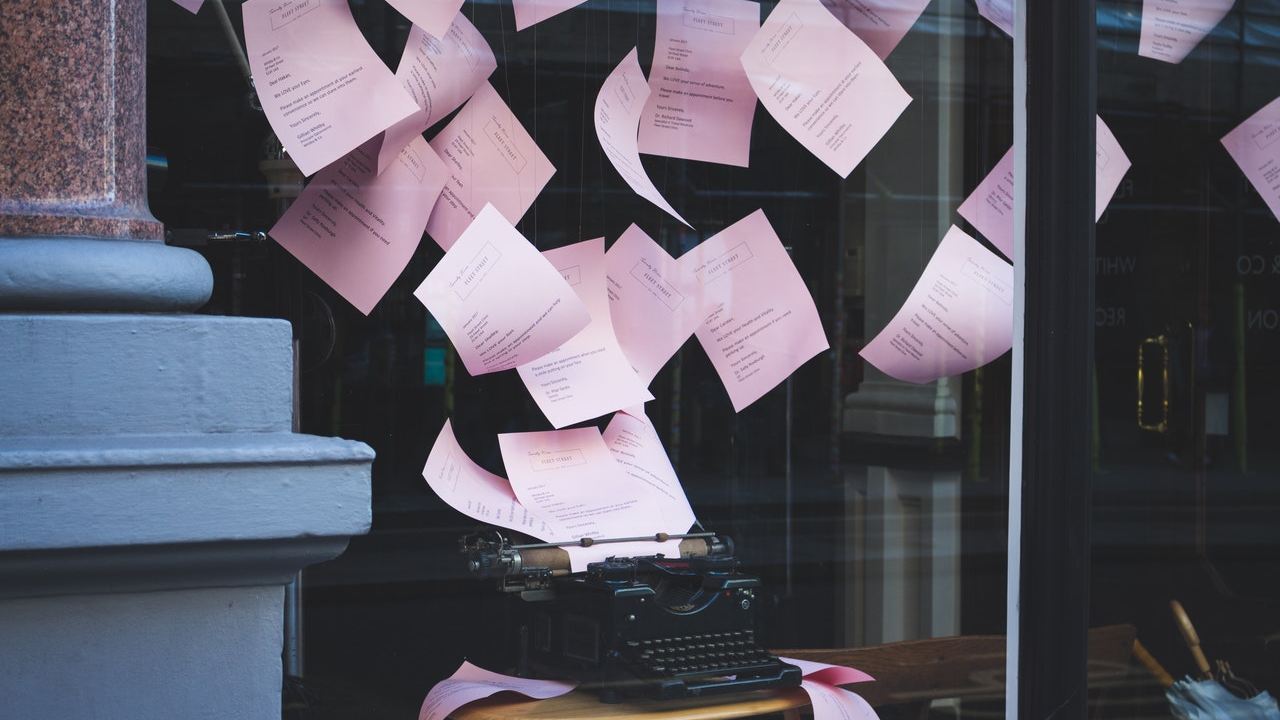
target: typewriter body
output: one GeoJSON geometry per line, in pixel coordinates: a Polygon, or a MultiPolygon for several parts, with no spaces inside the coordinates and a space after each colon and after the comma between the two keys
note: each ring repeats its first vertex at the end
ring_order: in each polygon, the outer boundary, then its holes
{"type": "Polygon", "coordinates": [[[681,557],[614,557],[589,565],[585,572],[568,573],[568,554],[554,544],[515,544],[495,531],[464,537],[462,547],[472,573],[497,579],[500,589],[521,595],[519,658],[520,671],[540,676],[573,678],[608,702],[627,697],[670,699],[800,685],[801,670],[777,659],[755,641],[755,611],[760,579],[739,571],[730,540],[712,535],[660,536],[681,538],[681,557]]]}

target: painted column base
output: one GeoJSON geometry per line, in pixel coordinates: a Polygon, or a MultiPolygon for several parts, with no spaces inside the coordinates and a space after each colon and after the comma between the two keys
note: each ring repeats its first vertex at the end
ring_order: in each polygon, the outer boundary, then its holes
{"type": "Polygon", "coordinates": [[[187,315],[0,315],[0,376],[5,384],[0,416],[0,716],[19,718],[170,720],[176,718],[279,719],[284,585],[301,567],[339,555],[350,536],[369,529],[371,449],[361,443],[291,433],[292,348],[287,322],[187,315]]]}

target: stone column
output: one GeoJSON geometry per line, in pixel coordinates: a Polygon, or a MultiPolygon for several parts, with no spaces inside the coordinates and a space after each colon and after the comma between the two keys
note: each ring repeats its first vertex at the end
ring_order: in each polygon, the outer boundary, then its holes
{"type": "Polygon", "coordinates": [[[0,5],[0,440],[0,716],[20,718],[280,718],[283,586],[299,568],[340,554],[349,536],[369,529],[371,449],[357,442],[293,434],[291,327],[283,321],[188,314],[209,299],[212,275],[200,254],[164,245],[164,229],[147,208],[145,176],[145,0],[24,0],[0,5]]]}

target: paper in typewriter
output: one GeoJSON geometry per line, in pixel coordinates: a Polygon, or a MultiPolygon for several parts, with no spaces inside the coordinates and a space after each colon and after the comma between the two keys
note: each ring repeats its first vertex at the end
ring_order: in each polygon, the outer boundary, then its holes
{"type": "Polygon", "coordinates": [[[782,0],[773,10],[740,59],[758,99],[779,124],[802,145],[842,177],[847,177],[887,132],[912,100],[872,49],[832,15],[818,0],[782,0]]]}
{"type": "Polygon", "coordinates": [[[587,326],[591,318],[586,306],[562,276],[492,205],[487,205],[414,293],[442,326],[470,374],[477,375],[510,369],[536,360],[559,347],[587,326]]]}
{"type": "Polygon", "coordinates": [[[685,528],[677,532],[686,532],[696,521],[696,517],[656,430],[641,407],[616,413],[603,432],[603,440],[624,472],[636,482],[645,484],[662,497],[663,527],[685,528]]]}
{"type": "MultiPolygon", "coordinates": [[[[678,516],[678,511],[671,509],[676,501],[654,490],[649,484],[634,482],[616,461],[596,427],[552,431],[500,434],[498,440],[509,481],[521,503],[567,531],[569,540],[588,537],[593,539],[650,536],[660,532],[683,533],[689,528],[668,525],[668,518],[678,516]]],[[[679,540],[671,540],[664,543],[650,542],[609,543],[585,547],[567,547],[574,571],[586,570],[586,564],[612,556],[635,556],[662,553],[672,557],[679,556],[679,540]]]]}
{"type": "Polygon", "coordinates": [[[1139,44],[1139,55],[1173,64],[1181,63],[1186,57],[1219,23],[1232,8],[1236,0],[1143,0],[1139,44]]]}
{"type": "Polygon", "coordinates": [[[587,307],[592,319],[585,329],[553,351],[530,363],[519,366],[517,370],[526,387],[548,420],[557,428],[598,417],[635,404],[641,404],[653,398],[624,355],[613,331],[606,288],[604,238],[598,238],[543,252],[543,256],[561,275],[587,307]]]}
{"type": "Polygon", "coordinates": [[[631,225],[605,254],[610,312],[615,332],[624,354],[645,384],[649,384],[665,364],[693,333],[701,316],[697,289],[678,262],[636,225],[631,225]]]}
{"type": "Polygon", "coordinates": [[[953,225],[943,238],[906,301],[896,315],[860,353],[865,360],[888,375],[907,382],[924,383],[979,367],[1007,352],[1012,347],[1013,301],[1013,267],[953,225]]]}
{"type": "MultiPolygon", "coordinates": [[[[968,221],[1007,257],[1013,259],[1014,163],[1013,149],[1011,148],[958,208],[958,213],[968,221]]],[[[1108,126],[1098,116],[1096,126],[1095,220],[1102,216],[1131,165],[1130,160],[1108,126]]]]}
{"type": "Polygon", "coordinates": [[[638,146],[638,132],[641,115],[650,92],[647,82],[637,60],[637,52],[634,47],[605,80],[598,94],[594,108],[594,125],[600,146],[615,169],[633,191],[685,225],[691,227],[672,207],[653,184],[640,160],[638,146]]]}
{"type": "Polygon", "coordinates": [[[463,108],[429,143],[450,169],[450,177],[430,217],[426,232],[443,248],[448,250],[486,204],[491,204],[512,224],[519,222],[556,170],[489,82],[483,82],[463,108]]]}
{"type": "Polygon", "coordinates": [[[916,22],[928,4],[930,0],[821,0],[828,11],[867,44],[879,58],[884,59],[890,54],[916,22]]]}
{"type": "Polygon", "coordinates": [[[1276,217],[1280,220],[1280,97],[1271,102],[1221,139],[1222,144],[1276,217]]]}
{"type": "Polygon", "coordinates": [[[463,5],[463,0],[387,0],[389,4],[411,22],[414,27],[419,28],[436,37],[443,36],[463,5]]]}
{"type": "Polygon", "coordinates": [[[369,139],[417,111],[415,103],[363,37],[345,0],[250,0],[243,5],[245,40],[257,95],[273,131],[305,176],[310,176],[365,143],[369,139]]]}
{"type": "Polygon", "coordinates": [[[556,541],[564,539],[564,531],[519,503],[508,480],[487,471],[472,461],[457,441],[449,420],[446,421],[430,451],[422,473],[429,486],[439,497],[456,510],[476,520],[516,531],[544,541],[556,541]]]}
{"type": "Polygon", "coordinates": [[[514,677],[494,673],[465,661],[451,677],[439,682],[429,691],[420,709],[418,720],[445,720],[457,709],[467,704],[503,691],[516,692],[535,699],[545,699],[565,694],[573,690],[577,683],[514,677]]]}
{"type": "Polygon", "coordinates": [[[377,139],[371,140],[317,174],[268,234],[364,314],[370,313],[405,267],[420,243],[430,210],[448,175],[442,162],[420,136],[401,150],[387,170],[379,176],[375,170],[377,139]]]}
{"type": "Polygon", "coordinates": [[[738,58],[760,26],[760,6],[748,0],[658,0],[654,53],[648,81],[650,91],[640,120],[638,146],[641,153],[748,167],[756,98],[738,58]]]}
{"type": "Polygon", "coordinates": [[[379,156],[379,172],[383,171],[398,150],[466,102],[496,69],[496,58],[484,38],[465,16],[456,14],[452,23],[442,35],[434,35],[416,25],[412,27],[395,76],[418,104],[419,111],[388,129],[384,134],[379,156]]]}
{"type": "Polygon", "coordinates": [[[701,317],[695,333],[730,396],[735,411],[741,411],[783,381],[806,361],[829,347],[815,304],[804,282],[762,210],[758,210],[681,256],[680,264],[692,281],[700,298],[701,317]]]}

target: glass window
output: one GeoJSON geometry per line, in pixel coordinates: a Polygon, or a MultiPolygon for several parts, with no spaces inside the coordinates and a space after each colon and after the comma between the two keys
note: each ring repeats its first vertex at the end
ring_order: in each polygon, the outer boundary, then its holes
{"type": "MultiPolygon", "coordinates": [[[[851,648],[957,635],[978,642],[1004,633],[1010,377],[1007,352],[976,370],[920,383],[898,381],[863,360],[858,352],[893,321],[952,225],[965,232],[1000,264],[995,242],[956,211],[1013,145],[1013,40],[963,0],[930,2],[885,62],[912,102],[846,179],[828,168],[757,107],[748,169],[645,154],[643,167],[693,231],[636,195],[607,161],[591,123],[596,95],[608,74],[634,46],[646,72],[654,61],[655,3],[593,0],[517,33],[506,0],[472,0],[462,10],[491,46],[499,63],[491,83],[557,170],[516,228],[541,251],[600,236],[612,243],[634,222],[676,258],[758,209],[763,210],[812,294],[829,346],[777,387],[737,413],[704,350],[691,338],[657,375],[646,407],[703,528],[732,537],[744,570],[764,579],[758,629],[768,648],[851,648]]],[[[193,18],[170,2],[150,4],[148,126],[151,209],[169,228],[171,243],[198,246],[215,270],[215,293],[205,312],[286,318],[294,325],[300,431],[362,440],[375,448],[373,528],[338,559],[303,572],[300,623],[305,695],[285,694],[322,717],[408,717],[463,658],[495,671],[509,671],[518,630],[512,598],[465,572],[457,541],[478,524],[435,497],[421,477],[427,453],[446,418],[472,460],[505,476],[496,434],[551,428],[515,372],[470,376],[439,325],[411,293],[444,254],[427,236],[400,277],[366,317],[265,234],[296,195],[302,179],[283,155],[235,60],[243,32],[236,4],[228,4],[233,41],[211,6],[193,18]]],[[[1116,326],[1099,325],[1100,466],[1141,509],[1116,513],[1116,537],[1150,511],[1150,499],[1205,497],[1202,458],[1230,466],[1238,446],[1251,448],[1252,475],[1231,476],[1256,485],[1265,481],[1266,400],[1250,402],[1254,445],[1236,439],[1235,328],[1248,330],[1250,392],[1266,391],[1267,275],[1235,274],[1236,256],[1271,271],[1273,224],[1215,145],[1205,140],[1206,169],[1183,164],[1149,165],[1127,178],[1099,232],[1099,315],[1116,326]],[[1202,365],[1176,359],[1201,347],[1215,360],[1194,387],[1175,384],[1169,432],[1143,431],[1134,422],[1133,358],[1143,337],[1183,332],[1183,321],[1199,323],[1168,345],[1169,370],[1191,379],[1202,365]],[[1187,421],[1222,393],[1229,434],[1220,438],[1187,421]],[[1147,218],[1161,202],[1191,203],[1154,225],[1147,218]],[[1156,282],[1167,295],[1138,302],[1137,281],[1156,282]],[[1210,272],[1209,247],[1232,258],[1220,276],[1210,272]]],[[[1177,91],[1127,50],[1103,49],[1113,126],[1124,141],[1149,136],[1153,108],[1161,108],[1160,131],[1212,139],[1244,109],[1258,107],[1266,92],[1241,90],[1271,56],[1225,39],[1213,41],[1216,64],[1189,65],[1199,89],[1177,91]],[[1166,99],[1129,97],[1134,86],[1166,99]]],[[[992,713],[1003,708],[999,654],[959,652],[967,686],[878,699],[992,713]]],[[[394,70],[412,28],[384,1],[351,4],[364,39],[394,70]]],[[[1259,580],[1224,573],[1234,588],[1259,580]]],[[[1099,611],[1131,618],[1116,605],[1099,605],[1099,611]]],[[[1118,603],[1137,600],[1117,584],[1118,603]]]]}
{"type": "MultiPolygon", "coordinates": [[[[1177,600],[1193,624],[1215,676],[1226,681],[1218,660],[1259,689],[1276,689],[1275,611],[1277,599],[1276,529],[1275,373],[1280,343],[1276,311],[1280,290],[1280,259],[1275,146],[1280,90],[1280,2],[1253,0],[1233,3],[1098,3],[1097,108],[1133,162],[1096,231],[1096,364],[1091,623],[1096,626],[1125,623],[1135,626],[1138,640],[1174,679],[1199,672],[1169,604],[1177,600]]],[[[1115,717],[1152,713],[1167,707],[1162,689],[1151,674],[1121,690],[1115,717]]],[[[1114,679],[1097,678],[1094,685],[1125,686],[1114,679]]]]}

